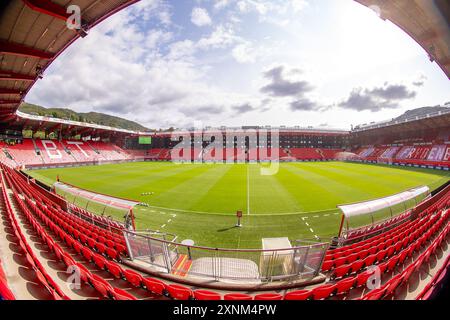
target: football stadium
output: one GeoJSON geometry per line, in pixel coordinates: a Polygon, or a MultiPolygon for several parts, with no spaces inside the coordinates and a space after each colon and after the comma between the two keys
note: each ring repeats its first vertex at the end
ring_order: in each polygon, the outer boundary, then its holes
{"type": "MultiPolygon", "coordinates": [[[[162,86],[174,81],[172,76],[151,78],[154,72],[142,77],[162,96],[144,98],[150,121],[133,109],[124,118],[168,129],[148,129],[137,123],[127,127],[124,119],[108,116],[109,122],[64,109],[48,109],[27,103],[32,100],[61,106],[69,94],[93,106],[91,112],[104,101],[103,88],[117,80],[122,86],[107,88],[115,103],[108,108],[98,107],[116,115],[127,108],[124,101],[140,98],[134,79],[136,63],[126,67],[127,73],[115,72],[123,57],[109,58],[104,38],[120,33],[135,45],[122,49],[133,63],[144,40],[119,25],[124,17],[136,20],[136,29],[155,18],[168,29],[168,17],[163,10],[173,10],[172,18],[187,10],[196,29],[210,27],[224,9],[238,21],[229,1],[216,1],[209,10],[167,4],[163,1],[137,0],[7,0],[0,3],[0,260],[0,300],[351,300],[437,300],[450,286],[450,101],[434,107],[421,106],[402,114],[392,104],[419,95],[399,85],[353,90],[351,98],[334,106],[318,106],[297,91],[312,92],[312,85],[286,78],[286,69],[279,67],[264,72],[263,79],[271,81],[258,91],[268,96],[259,107],[268,109],[273,100],[296,96],[281,125],[265,125],[265,120],[225,116],[213,106],[192,107],[193,121],[186,124],[180,120],[166,103],[179,99],[175,91],[165,92],[162,86]],[[353,118],[347,108],[351,103],[367,122],[336,129],[320,122],[329,109],[343,108],[340,118],[353,118]],[[80,77],[72,77],[64,61],[77,60],[80,77]],[[93,62],[89,50],[97,50],[104,58],[100,66],[93,62]],[[294,111],[299,110],[314,113],[310,121],[294,111]],[[375,118],[375,111],[392,110],[388,115],[375,118]],[[93,76],[81,70],[85,67],[95,70],[93,76]],[[106,29],[108,23],[119,29],[106,29]],[[105,27],[103,35],[94,32],[105,27]],[[83,88],[91,90],[87,97],[83,88]]],[[[351,10],[370,14],[391,33],[397,32],[420,49],[419,62],[434,69],[411,84],[418,91],[432,74],[441,80],[429,95],[448,96],[450,68],[449,2],[445,1],[393,0],[343,0],[351,10]]],[[[223,48],[213,38],[200,40],[194,49],[188,39],[170,47],[169,62],[180,65],[197,63],[186,51],[223,48]]],[[[240,37],[224,36],[224,29],[218,36],[238,43],[232,52],[239,63],[255,64],[240,37]]],[[[251,4],[259,3],[255,10],[261,15],[262,1],[236,3],[240,12],[251,12],[251,4]]],[[[253,103],[231,106],[240,116],[255,111],[253,103]]],[[[171,39],[172,35],[153,33],[144,46],[171,39]]],[[[313,5],[306,1],[291,1],[295,14],[313,5]]],[[[204,53],[201,64],[209,64],[225,58],[204,53]]],[[[266,15],[257,23],[277,24],[266,15]]],[[[369,73],[384,78],[375,65],[369,73]]],[[[162,51],[145,59],[161,59],[162,51]]],[[[188,34],[192,30],[180,27],[178,32],[188,34]]],[[[303,70],[291,70],[293,75],[303,74],[303,70]]],[[[330,72],[333,83],[341,81],[330,72]]],[[[187,84],[185,90],[198,90],[187,84]]],[[[174,73],[169,64],[162,66],[174,73]]]]}

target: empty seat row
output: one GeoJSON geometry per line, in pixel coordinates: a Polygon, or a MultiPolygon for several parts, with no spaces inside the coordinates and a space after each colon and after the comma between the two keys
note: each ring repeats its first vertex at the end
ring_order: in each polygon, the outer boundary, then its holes
{"type": "MultiPolygon", "coordinates": [[[[325,260],[331,260],[347,256],[359,251],[364,250],[377,244],[384,239],[394,238],[396,236],[414,223],[414,221],[409,221],[394,228],[388,231],[366,240],[328,251],[325,260]]],[[[419,213],[419,218],[430,215],[438,210],[441,210],[450,205],[450,195],[449,197],[450,186],[425,202],[430,206],[423,206],[423,204],[418,205],[414,210],[419,213]]]]}
{"type": "Polygon", "coordinates": [[[30,186],[21,182],[21,178],[16,176],[19,174],[14,172],[14,176],[18,178],[12,180],[12,184],[22,192],[26,194],[27,198],[31,197],[36,199],[36,205],[30,199],[26,203],[34,210],[38,208],[46,213],[50,217],[63,220],[61,224],[67,228],[74,228],[74,233],[81,237],[86,237],[86,241],[90,236],[94,240],[102,243],[108,247],[117,251],[121,254],[127,255],[125,243],[123,235],[119,235],[87,222],[86,221],[60,209],[55,209],[49,199],[45,199],[45,197],[37,197],[38,193],[34,192],[34,193],[29,190],[30,186]],[[43,202],[49,204],[51,205],[44,205],[43,202]]]}
{"type": "Polygon", "coordinates": [[[24,254],[28,263],[35,273],[36,276],[41,285],[50,293],[53,299],[58,300],[69,300],[69,299],[46,271],[44,267],[36,256],[34,252],[29,245],[26,238],[23,233],[16,219],[12,209],[11,204],[6,191],[6,182],[2,173],[1,181],[2,189],[2,193],[1,197],[5,208],[7,217],[11,224],[15,235],[19,242],[19,246],[24,254]]]}
{"type": "Polygon", "coordinates": [[[388,299],[392,297],[395,293],[396,289],[400,287],[402,284],[407,283],[413,273],[417,271],[421,268],[424,263],[428,263],[431,255],[434,254],[437,249],[448,235],[450,232],[450,226],[448,223],[441,233],[423,253],[411,264],[400,273],[392,278],[382,286],[369,292],[361,298],[364,300],[373,300],[388,299]]]}

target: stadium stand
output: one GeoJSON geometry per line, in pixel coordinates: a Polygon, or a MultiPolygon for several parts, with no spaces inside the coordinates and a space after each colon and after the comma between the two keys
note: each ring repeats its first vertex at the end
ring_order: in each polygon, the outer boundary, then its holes
{"type": "Polygon", "coordinates": [[[0,258],[0,300],[15,300],[15,297],[8,286],[8,284],[5,273],[2,267],[2,262],[0,258]]]}
{"type": "MultiPolygon", "coordinates": [[[[39,166],[84,163],[93,163],[132,160],[136,157],[112,143],[102,142],[88,142],[63,140],[59,141],[55,140],[27,139],[23,139],[20,143],[10,144],[2,143],[1,147],[2,151],[0,157],[4,163],[7,163],[12,166],[39,166]]],[[[143,158],[139,154],[136,158],[143,158]]]]}
{"type": "Polygon", "coordinates": [[[421,165],[428,166],[426,165],[439,166],[449,168],[450,164],[449,158],[450,152],[450,146],[441,144],[437,144],[435,145],[423,146],[413,145],[398,147],[381,146],[377,147],[372,146],[356,150],[357,158],[364,161],[371,161],[382,162],[389,161],[393,163],[400,164],[421,165]]]}

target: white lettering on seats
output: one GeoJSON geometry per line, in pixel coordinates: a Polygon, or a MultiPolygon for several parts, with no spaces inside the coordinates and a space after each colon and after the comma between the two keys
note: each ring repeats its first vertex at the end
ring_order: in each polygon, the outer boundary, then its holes
{"type": "Polygon", "coordinates": [[[77,147],[81,153],[83,153],[86,158],[89,158],[89,156],[81,147],[81,145],[84,145],[83,142],[75,141],[67,141],[68,146],[69,145],[73,145],[77,147]]]}
{"type": "Polygon", "coordinates": [[[49,140],[41,140],[42,144],[48,155],[50,159],[61,159],[62,157],[62,155],[58,149],[56,145],[53,141],[49,140]],[[56,153],[52,153],[53,150],[56,153]]]}

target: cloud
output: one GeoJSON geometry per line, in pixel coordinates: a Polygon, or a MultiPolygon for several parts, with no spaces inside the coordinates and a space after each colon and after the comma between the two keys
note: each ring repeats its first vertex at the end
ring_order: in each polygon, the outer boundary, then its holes
{"type": "Polygon", "coordinates": [[[304,8],[308,6],[308,2],[304,0],[291,0],[291,5],[294,12],[295,13],[296,13],[300,12],[304,10],[304,8]]]}
{"type": "Polygon", "coordinates": [[[224,112],[225,110],[226,109],[222,106],[200,106],[202,107],[195,108],[195,111],[200,113],[211,114],[220,114],[224,112]]]}
{"type": "MultiPolygon", "coordinates": [[[[260,91],[273,97],[296,97],[304,95],[304,94],[313,90],[313,86],[308,82],[304,80],[293,80],[286,78],[285,66],[278,66],[269,70],[264,73],[264,77],[271,82],[261,88],[260,91]]],[[[297,69],[292,69],[290,74],[298,74],[301,72],[297,69]]]]}
{"type": "Polygon", "coordinates": [[[428,78],[424,75],[422,74],[418,76],[416,80],[411,83],[416,87],[421,87],[425,85],[426,80],[428,80],[428,78]]]}
{"type": "Polygon", "coordinates": [[[420,80],[413,82],[413,85],[417,87],[421,87],[424,86],[425,82],[426,81],[420,80]]]}
{"type": "Polygon", "coordinates": [[[255,52],[256,50],[248,43],[244,43],[237,45],[232,51],[232,55],[238,63],[244,64],[245,63],[254,63],[256,60],[256,56],[255,52]]]}
{"type": "Polygon", "coordinates": [[[226,7],[230,4],[231,1],[229,0],[216,0],[214,4],[214,9],[219,10],[220,10],[226,7]]]}
{"type": "Polygon", "coordinates": [[[195,25],[199,27],[207,26],[212,24],[212,21],[207,10],[203,8],[195,7],[197,8],[193,8],[191,15],[191,22],[195,25]]]}
{"type": "Polygon", "coordinates": [[[148,21],[156,19],[164,26],[168,26],[172,24],[172,19],[171,6],[164,0],[147,0],[138,2],[128,9],[129,17],[132,19],[138,19],[141,21],[148,21]]]}
{"type": "Polygon", "coordinates": [[[377,112],[383,109],[395,109],[399,107],[401,101],[414,98],[417,94],[416,92],[411,90],[406,86],[402,84],[391,84],[385,83],[383,87],[377,87],[369,89],[357,88],[353,89],[348,98],[338,104],[339,107],[346,109],[350,109],[360,111],[368,110],[373,112],[377,112]]]}
{"type": "Polygon", "coordinates": [[[290,105],[291,110],[296,111],[314,111],[318,109],[319,107],[319,105],[315,102],[307,98],[303,98],[303,99],[296,100],[291,102],[290,105]]]}
{"type": "Polygon", "coordinates": [[[382,99],[389,100],[401,100],[414,98],[416,95],[416,91],[410,91],[405,85],[397,84],[390,84],[390,85],[386,83],[384,87],[380,87],[369,90],[367,90],[368,93],[382,99]]]}
{"type": "Polygon", "coordinates": [[[152,128],[176,126],[182,128],[187,126],[198,120],[217,121],[217,115],[221,115],[219,119],[227,119],[227,112],[231,112],[230,107],[238,104],[247,99],[246,95],[227,91],[214,85],[208,78],[208,65],[194,56],[199,52],[221,48],[234,47],[238,39],[230,27],[220,25],[197,41],[182,38],[174,42],[179,37],[175,29],[168,30],[161,24],[152,28],[142,28],[140,21],[144,14],[149,16],[151,21],[159,21],[157,13],[159,7],[155,5],[154,12],[144,11],[140,13],[133,9],[125,10],[108,19],[108,23],[102,24],[91,30],[89,36],[82,41],[78,41],[59,57],[46,72],[44,79],[38,82],[27,98],[31,102],[50,107],[71,107],[80,112],[87,112],[91,111],[104,112],[130,119],[152,128]]]}
{"type": "Polygon", "coordinates": [[[254,111],[256,109],[249,103],[244,103],[246,104],[237,105],[232,107],[233,110],[237,112],[235,113],[242,114],[254,111]]]}

